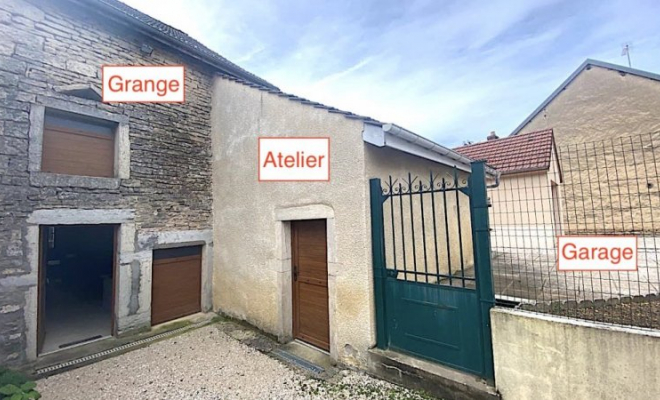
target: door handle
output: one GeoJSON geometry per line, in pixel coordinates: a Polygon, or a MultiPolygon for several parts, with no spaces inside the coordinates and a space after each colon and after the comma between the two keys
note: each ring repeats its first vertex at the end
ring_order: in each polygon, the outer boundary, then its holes
{"type": "Polygon", "coordinates": [[[293,277],[294,281],[297,281],[298,277],[298,268],[295,264],[293,267],[293,277]]]}

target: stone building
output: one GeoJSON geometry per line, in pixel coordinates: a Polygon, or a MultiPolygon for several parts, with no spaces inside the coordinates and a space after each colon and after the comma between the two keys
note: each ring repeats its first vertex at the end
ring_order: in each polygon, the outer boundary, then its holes
{"type": "MultiPolygon", "coordinates": [[[[470,159],[404,129],[283,93],[275,86],[229,62],[190,37],[115,0],[1,0],[0,5],[0,169],[0,363],[23,366],[45,354],[113,336],[128,335],[177,318],[206,311],[220,311],[245,320],[285,341],[296,338],[327,350],[335,359],[366,367],[368,351],[375,343],[368,180],[372,177],[402,176],[404,172],[423,175],[451,176],[457,168],[463,180],[470,171],[470,159]],[[258,182],[255,161],[258,136],[306,136],[331,138],[330,182],[258,182]],[[186,101],[181,104],[103,103],[99,94],[102,64],[147,65],[185,64],[186,101]],[[297,274],[291,253],[312,259],[316,296],[301,302],[304,290],[293,293],[297,274]],[[315,315],[303,321],[293,313],[312,303],[315,315]]],[[[469,207],[457,200],[447,203],[451,222],[462,221],[466,238],[462,242],[444,237],[454,254],[465,251],[465,263],[472,263],[469,207]]]]}
{"type": "MultiPolygon", "coordinates": [[[[200,45],[181,32],[164,25],[116,1],[47,1],[1,0],[0,11],[0,364],[21,364],[41,354],[90,337],[121,334],[149,327],[153,322],[175,318],[189,307],[211,311],[212,237],[211,146],[211,98],[214,73],[222,73],[271,87],[268,83],[252,75],[200,45]],[[186,64],[186,102],[182,104],[104,104],[99,97],[102,64],[186,64]],[[197,292],[194,299],[181,299],[180,309],[161,294],[160,312],[152,307],[152,258],[166,260],[183,255],[193,259],[186,272],[201,276],[200,282],[186,284],[197,292]],[[65,271],[67,267],[83,275],[85,262],[104,266],[92,276],[75,280],[95,290],[82,290],[65,271]],[[82,297],[97,305],[84,308],[68,307],[82,297]],[[182,254],[156,250],[183,246],[182,254]]],[[[168,291],[167,264],[161,277],[154,275],[154,290],[168,291]]]]}

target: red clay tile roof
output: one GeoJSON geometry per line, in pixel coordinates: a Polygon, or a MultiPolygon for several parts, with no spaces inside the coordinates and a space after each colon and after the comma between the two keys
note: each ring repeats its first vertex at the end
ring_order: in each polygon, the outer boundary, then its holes
{"type": "Polygon", "coordinates": [[[453,149],[457,152],[475,160],[484,160],[503,174],[519,172],[549,169],[554,142],[552,129],[540,131],[481,142],[463,146],[453,149]]]}

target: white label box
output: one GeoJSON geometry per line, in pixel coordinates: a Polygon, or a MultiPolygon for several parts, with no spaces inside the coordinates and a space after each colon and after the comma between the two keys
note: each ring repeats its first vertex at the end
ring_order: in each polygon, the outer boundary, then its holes
{"type": "Polygon", "coordinates": [[[637,271],[638,265],[637,236],[613,236],[601,235],[599,236],[558,236],[558,258],[557,271],[637,271]]]}
{"type": "Polygon", "coordinates": [[[258,142],[258,178],[259,182],[273,181],[277,182],[292,181],[330,181],[330,139],[326,137],[259,137],[258,142]]]}
{"type": "Polygon", "coordinates": [[[185,99],[185,67],[181,65],[149,66],[114,65],[102,65],[102,92],[103,102],[114,102],[131,103],[135,102],[146,103],[183,103],[185,99]]]}

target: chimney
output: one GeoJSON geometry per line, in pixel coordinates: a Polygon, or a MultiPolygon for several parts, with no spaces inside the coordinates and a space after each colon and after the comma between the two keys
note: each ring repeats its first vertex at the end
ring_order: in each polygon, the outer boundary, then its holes
{"type": "Polygon", "coordinates": [[[487,138],[488,141],[498,139],[500,138],[496,135],[495,131],[491,131],[487,138]]]}

